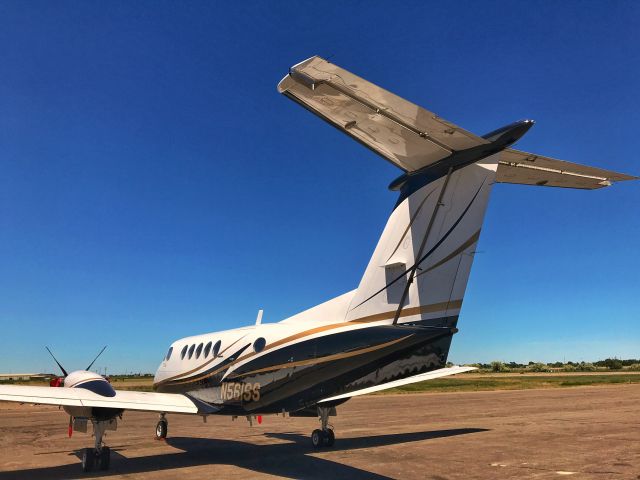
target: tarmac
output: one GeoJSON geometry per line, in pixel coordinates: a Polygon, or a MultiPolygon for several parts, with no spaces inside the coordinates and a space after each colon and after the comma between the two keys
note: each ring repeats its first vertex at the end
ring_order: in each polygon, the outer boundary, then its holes
{"type": "Polygon", "coordinates": [[[199,417],[169,415],[169,437],[164,441],[155,440],[154,434],[157,414],[126,411],[117,431],[109,433],[105,440],[112,450],[110,471],[82,473],[78,456],[80,449],[93,444],[92,435],[75,432],[71,439],[67,435],[68,416],[56,407],[0,403],[0,479],[66,479],[83,478],[198,479],[205,478],[228,479],[271,478],[329,479],[548,479],[569,477],[578,479],[640,479],[640,384],[531,390],[379,395],[355,398],[338,408],[338,416],[330,418],[337,437],[333,447],[314,451],[308,435],[319,425],[315,418],[264,417],[262,424],[250,426],[245,418],[209,417],[206,423],[199,417]]]}

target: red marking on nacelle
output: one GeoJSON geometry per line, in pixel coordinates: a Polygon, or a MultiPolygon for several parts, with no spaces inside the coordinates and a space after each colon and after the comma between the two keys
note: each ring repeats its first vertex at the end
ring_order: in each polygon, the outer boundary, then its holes
{"type": "Polygon", "coordinates": [[[259,415],[257,417],[258,424],[261,424],[262,422],[262,417],[263,416],[259,415]]]}
{"type": "Polygon", "coordinates": [[[72,437],[73,429],[72,418],[70,417],[68,428],[68,436],[69,438],[72,437]]]}

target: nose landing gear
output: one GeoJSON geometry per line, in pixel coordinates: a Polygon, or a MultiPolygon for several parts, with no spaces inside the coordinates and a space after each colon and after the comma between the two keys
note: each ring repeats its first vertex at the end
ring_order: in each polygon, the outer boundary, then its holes
{"type": "Polygon", "coordinates": [[[321,429],[315,429],[311,435],[311,440],[313,447],[317,449],[325,446],[330,447],[334,445],[335,441],[335,435],[332,429],[328,425],[329,416],[331,413],[335,414],[335,409],[327,407],[318,407],[318,416],[321,423],[321,429]]]}

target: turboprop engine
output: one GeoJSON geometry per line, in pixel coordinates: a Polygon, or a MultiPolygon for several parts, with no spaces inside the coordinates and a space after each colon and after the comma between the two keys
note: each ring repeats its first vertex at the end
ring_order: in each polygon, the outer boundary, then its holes
{"type": "MultiPolygon", "coordinates": [[[[63,378],[57,378],[49,384],[52,387],[77,388],[82,388],[104,397],[114,397],[116,393],[107,378],[89,370],[97,359],[107,347],[105,346],[88,366],[86,370],[78,370],[68,373],[47,347],[46,348],[62,372],[63,378]]],[[[111,429],[115,429],[115,419],[122,414],[123,410],[110,408],[96,407],[70,406],[64,406],[64,411],[70,415],[69,428],[69,436],[71,436],[74,429],[82,432],[86,432],[87,420],[102,422],[109,422],[111,429]]]]}

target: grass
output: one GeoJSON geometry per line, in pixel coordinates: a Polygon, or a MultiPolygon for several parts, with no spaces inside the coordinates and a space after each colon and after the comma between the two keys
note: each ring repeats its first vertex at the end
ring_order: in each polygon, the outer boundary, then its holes
{"type": "Polygon", "coordinates": [[[517,390],[540,388],[555,388],[615,384],[640,383],[640,375],[618,374],[587,375],[573,374],[564,374],[540,376],[523,374],[518,376],[499,377],[494,375],[485,377],[476,374],[471,378],[465,378],[465,374],[454,377],[437,379],[408,385],[380,392],[381,394],[392,393],[439,392],[468,391],[517,390]]]}
{"type": "MultiPolygon", "coordinates": [[[[378,394],[430,392],[451,392],[534,389],[545,388],[564,388],[568,387],[619,384],[640,384],[640,375],[636,374],[614,373],[591,374],[569,373],[547,374],[524,374],[516,375],[486,374],[475,372],[417,383],[375,393],[378,394]]],[[[112,384],[115,389],[120,390],[153,391],[153,377],[124,377],[111,377],[112,384]]],[[[48,385],[48,382],[34,380],[32,381],[0,381],[0,384],[48,385]]]]}

